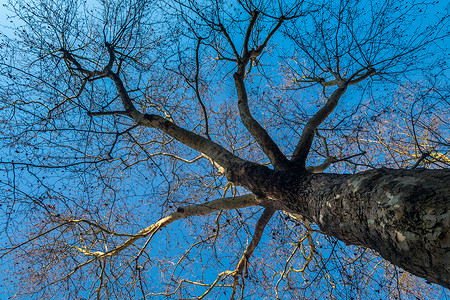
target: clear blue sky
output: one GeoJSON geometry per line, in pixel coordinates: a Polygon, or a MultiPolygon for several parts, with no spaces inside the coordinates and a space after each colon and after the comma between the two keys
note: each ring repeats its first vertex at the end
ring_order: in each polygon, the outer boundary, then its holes
{"type": "MultiPolygon", "coordinates": [[[[2,6],[8,1],[4,0],[0,0],[0,26],[2,23],[5,24],[7,26],[11,24],[6,18],[7,17],[7,13],[4,7],[2,6]]],[[[0,27],[0,30],[2,33],[11,34],[11,31],[0,27]]],[[[447,1],[441,1],[442,9],[445,9],[445,6],[448,5],[444,3],[447,1]]],[[[0,291],[0,300],[1,300],[5,299],[3,298],[1,290],[0,291]]],[[[1,219],[4,216],[0,216],[1,219]]],[[[177,224],[174,224],[174,226],[177,226],[177,224]]],[[[1,272],[0,275],[1,277],[1,272]]]]}

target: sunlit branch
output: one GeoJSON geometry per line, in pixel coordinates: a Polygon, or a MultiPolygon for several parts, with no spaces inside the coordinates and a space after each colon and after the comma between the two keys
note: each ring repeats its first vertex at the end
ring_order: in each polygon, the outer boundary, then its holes
{"type": "Polygon", "coordinates": [[[134,235],[132,234],[118,233],[110,230],[104,227],[99,225],[99,224],[89,220],[83,219],[71,219],[66,221],[68,222],[66,223],[85,223],[102,231],[110,235],[122,237],[133,237],[134,235]]]}
{"type": "MultiPolygon", "coordinates": [[[[226,277],[231,275],[233,273],[230,271],[226,271],[219,274],[218,275],[218,280],[216,279],[212,284],[208,284],[200,282],[192,281],[191,280],[183,279],[179,281],[177,286],[173,290],[169,292],[153,293],[149,293],[146,295],[151,296],[171,296],[178,292],[181,288],[184,283],[187,283],[193,285],[204,287],[222,287],[231,288],[232,286],[233,285],[223,284],[218,284],[219,280],[221,279],[225,279],[226,277]]],[[[206,292],[199,297],[193,298],[196,299],[201,299],[205,297],[212,289],[208,289],[206,292]]]]}
{"type": "Polygon", "coordinates": [[[196,162],[201,159],[206,158],[203,154],[200,155],[190,160],[179,156],[171,153],[160,152],[158,153],[147,153],[149,157],[160,156],[166,156],[182,161],[186,163],[192,163],[196,162]]]}
{"type": "Polygon", "coordinates": [[[156,115],[145,114],[136,120],[143,126],[145,126],[159,129],[171,136],[180,142],[204,154],[210,158],[222,168],[224,173],[231,165],[245,162],[218,144],[193,132],[180,127],[168,120],[156,115]]]}
{"type": "Polygon", "coordinates": [[[424,160],[428,157],[429,157],[431,153],[429,152],[424,152],[426,153],[422,153],[422,154],[419,158],[414,164],[411,168],[412,169],[414,169],[418,167],[422,162],[424,160]]]}
{"type": "Polygon", "coordinates": [[[95,291],[97,295],[97,299],[100,299],[101,293],[101,291],[104,286],[105,282],[105,278],[106,274],[105,275],[106,262],[104,261],[98,261],[99,265],[100,265],[99,268],[101,268],[100,274],[99,277],[99,284],[95,291]]]}
{"type": "Polygon", "coordinates": [[[287,277],[290,272],[304,272],[313,259],[315,253],[316,247],[313,239],[311,234],[315,231],[311,227],[308,221],[304,220],[303,223],[307,230],[305,235],[298,241],[290,255],[286,261],[282,273],[278,272],[275,274],[280,274],[280,277],[277,282],[274,289],[275,291],[276,298],[279,299],[278,292],[278,287],[282,280],[287,277]],[[295,269],[290,266],[291,261],[295,256],[299,249],[303,257],[306,261],[300,269],[295,269]],[[308,244],[310,248],[308,255],[305,255],[303,248],[303,243],[306,238],[308,240],[308,244]]]}
{"type": "Polygon", "coordinates": [[[326,138],[321,136],[317,130],[315,134],[323,139],[326,156],[325,161],[321,164],[317,166],[308,166],[307,165],[306,170],[311,173],[321,173],[325,171],[331,164],[337,161],[338,160],[334,157],[330,155],[328,146],[326,138]]]}
{"type": "Polygon", "coordinates": [[[156,232],[170,224],[180,219],[187,218],[193,216],[199,216],[209,214],[221,210],[237,209],[259,205],[254,194],[248,194],[247,195],[232,197],[221,198],[203,204],[180,207],[173,213],[168,216],[161,219],[155,223],[143,229],[139,232],[131,237],[122,244],[114,249],[106,252],[98,251],[92,251],[85,248],[74,246],[69,246],[75,249],[87,256],[92,256],[98,258],[104,258],[114,256],[118,254],[125,249],[132,245],[138,240],[144,237],[153,236],[156,232]]]}
{"type": "Polygon", "coordinates": [[[195,243],[190,245],[189,249],[187,249],[184,253],[178,260],[174,265],[174,267],[172,273],[171,278],[174,278],[175,277],[175,273],[182,262],[182,261],[186,259],[192,250],[196,247],[207,242],[208,241],[212,239],[215,239],[218,234],[217,232],[195,243]]]}
{"type": "Polygon", "coordinates": [[[330,167],[333,163],[337,162],[337,160],[335,157],[331,156],[327,156],[322,164],[315,166],[307,166],[306,169],[308,172],[313,173],[321,173],[323,172],[330,167]]]}
{"type": "Polygon", "coordinates": [[[225,271],[221,273],[220,273],[217,278],[210,286],[200,297],[196,298],[196,299],[200,300],[205,298],[213,289],[215,287],[216,287],[219,282],[219,281],[228,276],[232,275],[232,272],[230,271],[225,271]]]}

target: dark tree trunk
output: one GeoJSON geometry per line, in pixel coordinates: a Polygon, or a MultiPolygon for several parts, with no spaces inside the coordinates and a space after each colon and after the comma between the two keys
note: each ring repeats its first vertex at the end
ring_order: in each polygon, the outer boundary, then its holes
{"type": "Polygon", "coordinates": [[[353,175],[333,174],[308,174],[300,172],[278,172],[252,165],[243,169],[235,179],[261,197],[265,205],[271,205],[289,212],[299,214],[317,224],[324,233],[337,238],[347,244],[362,246],[375,250],[387,260],[409,272],[450,289],[450,169],[430,170],[420,169],[408,170],[380,169],[368,171],[353,175]]]}

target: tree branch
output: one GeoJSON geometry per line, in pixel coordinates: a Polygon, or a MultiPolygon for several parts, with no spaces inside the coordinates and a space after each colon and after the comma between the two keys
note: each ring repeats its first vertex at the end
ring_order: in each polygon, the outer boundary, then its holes
{"type": "Polygon", "coordinates": [[[340,98],[345,92],[347,88],[346,82],[336,89],[328,99],[326,103],[307,123],[304,128],[300,139],[295,149],[293,154],[292,161],[296,164],[301,168],[305,168],[306,159],[308,155],[313,142],[315,133],[318,127],[328,116],[336,107],[340,98]]]}
{"type": "Polygon", "coordinates": [[[258,56],[262,53],[262,51],[267,45],[271,37],[272,37],[282,24],[285,19],[283,16],[279,18],[277,23],[275,27],[273,28],[264,41],[256,50],[251,51],[251,57],[249,58],[254,58],[258,56]]]}
{"type": "MultiPolygon", "coordinates": [[[[236,73],[233,76],[238,99],[238,107],[241,120],[248,131],[256,141],[275,168],[282,169],[287,168],[289,164],[289,161],[282,152],[266,131],[252,115],[249,108],[248,102],[248,98],[244,81],[246,67],[249,61],[257,57],[266,46],[269,40],[281,25],[284,19],[283,17],[279,18],[277,25],[273,28],[264,41],[256,50],[248,50],[248,44],[252,30],[256,22],[259,13],[254,11],[245,35],[243,49],[243,56],[241,60],[237,55],[238,60],[236,73]]],[[[232,46],[235,52],[237,53],[229,37],[224,29],[222,30],[232,46]]]]}
{"type": "Polygon", "coordinates": [[[307,166],[306,169],[308,172],[313,173],[321,173],[325,171],[331,164],[337,161],[338,160],[334,157],[332,156],[328,156],[324,159],[326,160],[321,164],[317,166],[307,166]]]}
{"type": "Polygon", "coordinates": [[[105,73],[104,72],[98,71],[94,71],[88,70],[82,67],[80,63],[78,61],[67,49],[63,48],[62,48],[58,50],[62,52],[62,57],[66,63],[69,70],[73,70],[74,69],[84,74],[89,78],[91,78],[97,76],[101,76],[105,73]],[[72,68],[71,65],[75,65],[75,68],[72,68]]]}
{"type": "Polygon", "coordinates": [[[195,133],[180,127],[176,125],[172,122],[159,116],[155,115],[144,114],[138,111],[132,102],[132,100],[127,91],[122,80],[118,74],[107,68],[105,70],[106,76],[113,80],[125,111],[103,112],[90,112],[89,115],[98,115],[121,114],[126,115],[134,119],[138,125],[159,129],[190,148],[197,150],[209,157],[222,168],[218,170],[224,174],[225,174],[232,164],[237,164],[245,162],[218,144],[195,133]]]}
{"type": "Polygon", "coordinates": [[[88,249],[72,246],[71,246],[87,256],[93,256],[99,258],[111,257],[117,255],[122,251],[132,245],[138,240],[144,237],[150,236],[150,238],[160,229],[178,220],[194,216],[199,216],[209,214],[221,210],[237,209],[259,205],[254,194],[248,194],[242,196],[221,198],[202,204],[183,207],[179,207],[176,212],[175,212],[138,232],[116,248],[106,252],[86,250],[88,249]]]}
{"type": "Polygon", "coordinates": [[[248,261],[250,257],[258,245],[262,237],[265,228],[271,218],[276,211],[275,209],[271,208],[265,208],[256,225],[255,230],[250,243],[247,247],[242,256],[234,272],[233,276],[236,280],[241,275],[243,271],[247,266],[248,261]]]}
{"type": "Polygon", "coordinates": [[[124,115],[129,116],[129,113],[125,111],[100,111],[96,112],[87,112],[87,115],[90,116],[97,116],[114,115],[124,115]]]}
{"type": "Polygon", "coordinates": [[[364,70],[364,69],[361,70],[353,74],[348,80],[348,85],[353,85],[358,83],[362,81],[375,74],[376,72],[377,71],[373,68],[369,68],[367,72],[360,76],[355,79],[354,79],[358,74],[364,70]]]}
{"type": "Polygon", "coordinates": [[[248,44],[251,34],[253,27],[255,24],[258,17],[259,13],[258,11],[252,11],[251,16],[252,16],[250,22],[248,26],[244,40],[243,46],[244,56],[249,52],[248,49],[248,44]]]}
{"type": "Polygon", "coordinates": [[[199,89],[199,75],[200,69],[199,56],[199,52],[202,38],[198,38],[195,57],[196,61],[196,65],[195,84],[195,92],[198,100],[203,112],[205,123],[205,134],[210,141],[212,139],[211,138],[209,134],[209,123],[206,108],[201,98],[200,92],[199,89]]]}
{"type": "Polygon", "coordinates": [[[321,138],[323,139],[326,156],[325,161],[321,164],[317,166],[310,166],[306,167],[306,170],[311,173],[321,173],[325,171],[332,163],[337,162],[336,158],[330,155],[326,138],[321,136],[318,131],[316,131],[316,135],[321,138]]]}
{"type": "Polygon", "coordinates": [[[240,164],[246,162],[230,152],[220,145],[195,133],[180,127],[168,120],[156,115],[151,115],[147,114],[143,115],[139,113],[140,115],[134,118],[138,123],[140,125],[159,129],[166,133],[185,145],[202,153],[209,157],[221,167],[224,169],[221,172],[226,174],[227,170],[230,169],[232,165],[240,164]]]}
{"type": "Polygon", "coordinates": [[[121,98],[123,106],[126,112],[130,113],[132,115],[137,112],[137,111],[127,91],[124,86],[123,82],[119,75],[110,70],[107,69],[106,72],[107,72],[107,76],[112,79],[115,85],[118,92],[120,98],[121,98]]]}
{"type": "MultiPolygon", "coordinates": [[[[313,142],[315,133],[318,127],[336,107],[341,97],[347,89],[348,85],[357,84],[375,73],[375,69],[371,68],[361,76],[357,77],[365,68],[354,73],[350,78],[346,79],[336,78],[336,80],[320,83],[324,86],[338,85],[338,87],[332,94],[324,106],[308,121],[303,130],[300,140],[295,149],[291,160],[301,168],[305,168],[306,160],[313,142]]],[[[327,163],[327,161],[318,168],[319,171],[329,163],[334,162],[330,159],[327,163]]]]}
{"type": "Polygon", "coordinates": [[[232,42],[231,38],[223,25],[223,24],[220,23],[219,26],[221,30],[225,36],[232,49],[234,54],[237,61],[240,61],[240,57],[233,42],[232,42]]]}
{"type": "Polygon", "coordinates": [[[237,92],[238,102],[238,107],[242,123],[257,142],[265,154],[269,159],[275,168],[286,168],[290,162],[288,160],[275,143],[264,128],[255,120],[251,114],[248,103],[248,99],[246,91],[245,84],[243,79],[243,75],[236,73],[233,75],[237,92]]]}
{"type": "MultiPolygon", "coordinates": [[[[314,82],[318,83],[324,87],[329,87],[339,85],[339,83],[343,81],[342,79],[336,79],[327,81],[326,82],[324,78],[318,77],[311,77],[305,76],[300,79],[293,80],[295,81],[293,82],[304,82],[309,83],[314,82]],[[305,80],[302,79],[307,79],[305,80]]],[[[369,68],[367,72],[360,76],[355,79],[354,79],[358,74],[364,70],[366,70],[366,68],[365,68],[354,73],[347,81],[348,85],[353,85],[358,83],[362,81],[375,74],[376,70],[373,68],[369,68]]]]}

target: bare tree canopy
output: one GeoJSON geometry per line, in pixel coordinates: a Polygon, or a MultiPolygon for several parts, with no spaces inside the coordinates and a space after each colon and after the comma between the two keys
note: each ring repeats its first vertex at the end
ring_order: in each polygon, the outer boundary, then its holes
{"type": "Polygon", "coordinates": [[[15,299],[367,299],[442,299],[450,293],[450,171],[449,5],[438,2],[382,1],[163,0],[110,0],[88,1],[64,0],[17,0],[7,4],[11,23],[0,36],[0,114],[2,155],[0,162],[1,269],[5,293],[15,299]]]}

